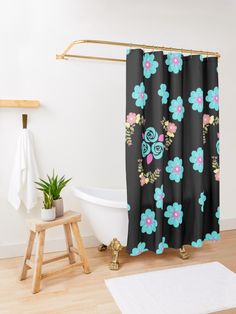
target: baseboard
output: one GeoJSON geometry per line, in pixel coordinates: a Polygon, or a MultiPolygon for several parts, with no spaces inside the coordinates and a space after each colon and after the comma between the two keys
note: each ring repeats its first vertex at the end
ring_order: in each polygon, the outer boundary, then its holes
{"type": "Polygon", "coordinates": [[[220,222],[220,230],[223,231],[236,229],[236,218],[231,218],[229,219],[221,219],[220,222]]]}
{"type": "MultiPolygon", "coordinates": [[[[0,245],[0,259],[4,258],[8,258],[22,256],[24,255],[26,247],[26,243],[16,243],[14,244],[0,245]]],[[[64,238],[58,238],[56,239],[48,239],[45,243],[45,253],[52,252],[63,251],[66,249],[65,242],[64,238]]],[[[99,243],[95,237],[93,236],[85,236],[87,237],[83,237],[84,246],[87,248],[91,247],[95,247],[99,245],[99,243]]],[[[34,246],[33,254],[35,254],[35,248],[34,246]]]]}
{"type": "MultiPolygon", "coordinates": [[[[14,244],[0,245],[0,259],[3,258],[8,258],[20,256],[23,256],[25,251],[26,245],[26,243],[16,243],[14,244]]],[[[64,239],[60,238],[56,238],[58,239],[50,239],[46,241],[45,246],[45,253],[49,252],[53,252],[62,251],[66,249],[64,239]]],[[[236,229],[236,218],[232,218],[230,219],[221,219],[220,224],[220,230],[223,231],[236,229]]],[[[93,236],[85,236],[87,237],[83,237],[84,244],[86,248],[93,247],[95,247],[99,245],[99,243],[95,237],[93,236]]],[[[33,255],[35,252],[35,250],[33,250],[33,255]]]]}

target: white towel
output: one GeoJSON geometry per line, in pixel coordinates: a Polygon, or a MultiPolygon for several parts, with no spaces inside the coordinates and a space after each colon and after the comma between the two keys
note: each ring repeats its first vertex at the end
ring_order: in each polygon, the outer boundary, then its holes
{"type": "Polygon", "coordinates": [[[16,153],[15,160],[11,177],[8,195],[8,200],[17,211],[20,207],[22,200],[28,212],[36,205],[37,199],[37,191],[34,183],[38,178],[38,169],[34,152],[33,137],[31,133],[28,129],[22,129],[18,140],[16,153]]]}

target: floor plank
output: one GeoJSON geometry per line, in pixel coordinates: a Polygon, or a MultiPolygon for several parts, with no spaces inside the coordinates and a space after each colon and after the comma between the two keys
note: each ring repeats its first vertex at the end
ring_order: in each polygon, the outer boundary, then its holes
{"type": "MultiPolygon", "coordinates": [[[[221,232],[222,237],[220,241],[216,243],[205,243],[203,248],[199,249],[195,249],[187,246],[187,249],[191,256],[189,260],[181,260],[178,256],[178,251],[171,249],[166,250],[164,254],[158,256],[152,252],[147,252],[137,257],[130,257],[124,250],[120,256],[121,268],[118,272],[109,270],[108,265],[110,261],[110,256],[109,252],[98,252],[97,248],[86,249],[92,271],[92,273],[87,275],[83,273],[81,269],[76,269],[57,277],[46,279],[42,282],[42,291],[34,296],[31,292],[32,276],[32,271],[28,271],[29,275],[25,281],[18,280],[22,258],[18,258],[4,259],[0,260],[0,314],[59,314],[64,313],[75,314],[116,314],[120,313],[105,285],[104,280],[110,278],[150,271],[193,264],[215,261],[220,262],[231,270],[236,272],[236,230],[221,232]]],[[[43,270],[50,270],[68,263],[64,260],[44,266],[43,270]]],[[[236,309],[218,312],[216,314],[236,314],[236,309]]],[[[56,254],[49,253],[46,257],[51,257],[56,254]]]]}

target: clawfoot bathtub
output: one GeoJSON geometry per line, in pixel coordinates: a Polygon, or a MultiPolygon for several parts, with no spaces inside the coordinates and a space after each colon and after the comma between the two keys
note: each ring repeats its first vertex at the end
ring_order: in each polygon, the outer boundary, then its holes
{"type": "MultiPolygon", "coordinates": [[[[90,188],[75,188],[74,186],[73,190],[76,196],[78,197],[80,205],[88,219],[92,227],[94,233],[96,237],[101,243],[98,250],[103,251],[110,247],[112,255],[112,260],[110,264],[110,270],[119,270],[119,253],[122,249],[122,248],[127,246],[128,226],[128,214],[127,205],[126,190],[90,188]]],[[[183,245],[179,250],[179,254],[180,258],[185,259],[189,258],[189,255],[183,245]]]]}
{"type": "Polygon", "coordinates": [[[126,190],[91,188],[77,188],[73,187],[73,191],[79,200],[79,203],[90,223],[96,237],[101,243],[99,250],[104,251],[108,246],[111,250],[112,256],[112,260],[110,264],[110,269],[115,270],[119,269],[119,251],[127,245],[128,225],[128,215],[126,195],[126,190]]]}

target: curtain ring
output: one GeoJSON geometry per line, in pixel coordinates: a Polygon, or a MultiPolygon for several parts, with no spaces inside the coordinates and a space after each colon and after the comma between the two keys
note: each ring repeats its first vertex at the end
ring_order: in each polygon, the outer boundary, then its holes
{"type": "Polygon", "coordinates": [[[169,52],[165,50],[165,46],[162,47],[163,55],[165,54],[168,54],[169,52]]]}

